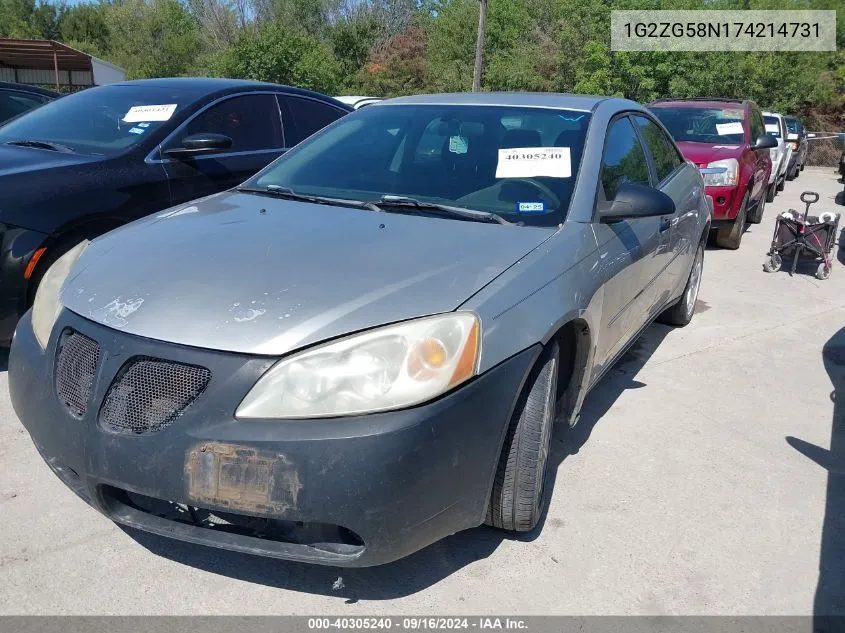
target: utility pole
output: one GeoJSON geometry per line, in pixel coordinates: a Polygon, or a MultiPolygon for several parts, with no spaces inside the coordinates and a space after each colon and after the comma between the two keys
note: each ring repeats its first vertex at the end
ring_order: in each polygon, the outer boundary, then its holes
{"type": "Polygon", "coordinates": [[[486,22],[487,0],[479,0],[479,17],[475,57],[472,91],[478,93],[481,89],[481,76],[483,60],[483,54],[486,22]]]}

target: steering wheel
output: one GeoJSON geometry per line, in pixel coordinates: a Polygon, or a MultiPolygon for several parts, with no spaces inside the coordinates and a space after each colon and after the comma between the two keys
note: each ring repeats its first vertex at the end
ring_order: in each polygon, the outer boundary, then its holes
{"type": "Polygon", "coordinates": [[[561,205],[561,202],[558,196],[547,186],[533,178],[510,178],[502,182],[505,183],[523,183],[532,186],[541,192],[544,196],[548,206],[559,209],[561,205]]]}

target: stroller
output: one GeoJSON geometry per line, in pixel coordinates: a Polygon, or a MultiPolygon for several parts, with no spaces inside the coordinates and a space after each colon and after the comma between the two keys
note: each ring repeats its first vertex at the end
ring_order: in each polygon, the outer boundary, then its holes
{"type": "Polygon", "coordinates": [[[806,191],[801,194],[800,200],[807,205],[802,218],[795,209],[777,216],[772,244],[763,266],[765,272],[776,272],[781,269],[784,257],[792,257],[790,276],[796,271],[799,259],[809,259],[820,262],[815,273],[816,278],[823,280],[829,277],[831,270],[831,254],[838,230],[840,216],[838,213],[826,212],[817,217],[809,215],[810,205],[819,201],[819,193],[806,191]]]}

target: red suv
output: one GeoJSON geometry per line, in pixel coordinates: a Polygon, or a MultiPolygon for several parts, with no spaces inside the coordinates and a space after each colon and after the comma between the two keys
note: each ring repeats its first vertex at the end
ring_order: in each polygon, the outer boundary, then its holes
{"type": "Polygon", "coordinates": [[[777,146],[777,140],[766,133],[762,112],[754,102],[713,99],[677,99],[656,101],[648,106],[673,136],[685,158],[698,166],[702,173],[707,194],[714,202],[712,227],[715,231],[717,245],[731,249],[738,249],[747,223],[759,223],[762,219],[765,203],[773,199],[768,184],[772,165],[768,149],[777,146]]]}

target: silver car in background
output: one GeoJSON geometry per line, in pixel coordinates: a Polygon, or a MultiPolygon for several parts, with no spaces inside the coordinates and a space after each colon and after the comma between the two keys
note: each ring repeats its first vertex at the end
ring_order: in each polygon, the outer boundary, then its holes
{"type": "Polygon", "coordinates": [[[782,191],[785,185],[789,165],[792,155],[792,144],[786,140],[788,132],[784,116],[778,113],[763,112],[765,128],[766,132],[778,140],[778,147],[770,149],[770,156],[772,163],[772,169],[769,180],[769,185],[775,184],[776,191],[782,191]]]}
{"type": "Polygon", "coordinates": [[[8,381],[15,410],[50,468],[83,499],[116,522],[174,538],[266,556],[338,566],[373,566],[403,557],[449,534],[484,523],[512,532],[533,530],[541,518],[552,424],[576,425],[586,394],[654,319],[683,327],[694,315],[712,209],[697,166],[685,161],[663,126],[643,106],[624,99],[548,94],[486,93],[406,97],[377,103],[350,114],[310,137],[238,188],[145,218],[74,249],[50,267],[16,333],[9,358],[8,381]]]}

